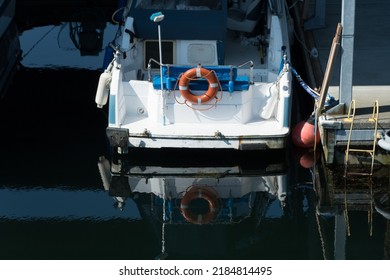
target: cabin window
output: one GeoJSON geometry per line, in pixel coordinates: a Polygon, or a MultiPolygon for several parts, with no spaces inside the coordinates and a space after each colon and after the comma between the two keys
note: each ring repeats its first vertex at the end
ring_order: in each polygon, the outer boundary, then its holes
{"type": "Polygon", "coordinates": [[[211,65],[215,64],[216,58],[216,51],[215,46],[210,44],[197,43],[193,43],[188,45],[187,52],[187,60],[189,64],[211,65]]]}
{"type": "MultiPolygon", "coordinates": [[[[148,40],[144,42],[144,49],[145,51],[144,64],[146,70],[150,59],[155,59],[153,60],[159,61],[159,45],[157,40],[148,40]]],[[[162,41],[161,47],[162,49],[162,60],[163,64],[173,64],[175,63],[174,58],[174,42],[172,41],[162,41]]],[[[158,64],[154,62],[151,62],[151,67],[154,69],[160,68],[158,64]]]]}

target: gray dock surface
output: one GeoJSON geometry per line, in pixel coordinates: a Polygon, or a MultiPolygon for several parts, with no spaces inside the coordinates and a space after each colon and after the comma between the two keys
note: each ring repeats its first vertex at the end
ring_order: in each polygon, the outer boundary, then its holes
{"type": "MultiPolygon", "coordinates": [[[[368,120],[373,115],[373,107],[376,100],[379,104],[378,130],[376,136],[378,140],[385,131],[390,130],[390,71],[388,66],[390,61],[390,1],[386,0],[356,0],[355,12],[354,43],[352,83],[352,99],[355,100],[356,108],[355,120],[351,140],[351,145],[366,146],[374,141],[374,124],[368,120]]],[[[314,47],[318,52],[318,57],[309,56],[313,67],[313,76],[315,76],[316,86],[321,86],[332,45],[338,23],[342,23],[342,3],[349,0],[327,0],[325,7],[324,26],[305,31],[307,42],[306,50],[311,51],[314,47]]],[[[344,111],[339,111],[334,114],[327,111],[325,115],[326,122],[319,122],[322,142],[327,163],[342,162],[342,159],[336,160],[336,146],[346,146],[348,139],[350,123],[346,118],[349,109],[345,107],[344,111]]],[[[334,62],[333,70],[330,76],[328,93],[338,100],[340,99],[340,65],[343,49],[341,44],[337,57],[334,62]]],[[[316,2],[312,0],[311,4],[316,2]]]]}

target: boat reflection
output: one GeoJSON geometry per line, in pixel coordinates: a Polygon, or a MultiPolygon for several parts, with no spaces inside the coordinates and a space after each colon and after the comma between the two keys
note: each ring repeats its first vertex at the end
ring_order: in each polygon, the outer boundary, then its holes
{"type": "Polygon", "coordinates": [[[297,165],[274,154],[248,154],[241,158],[228,154],[216,156],[206,153],[190,156],[185,152],[176,153],[156,152],[150,155],[133,152],[129,158],[113,158],[112,163],[101,156],[98,161],[96,153],[90,154],[85,150],[74,155],[65,151],[54,161],[51,153],[44,154],[40,149],[16,156],[14,151],[10,156],[3,150],[0,163],[0,224],[2,231],[0,259],[213,259],[388,259],[390,255],[389,190],[387,168],[376,170],[372,178],[362,177],[344,179],[342,169],[338,167],[323,167],[320,162],[305,171],[306,181],[298,174],[297,165]],[[15,166],[35,160],[22,172],[15,166]],[[310,181],[309,175],[314,175],[315,180],[310,181]]]}
{"type": "Polygon", "coordinates": [[[23,55],[21,63],[24,67],[35,69],[45,68],[46,69],[76,69],[101,70],[105,52],[101,47],[108,45],[110,39],[103,36],[105,32],[115,32],[116,26],[107,22],[103,22],[99,19],[100,15],[94,15],[93,11],[80,11],[74,14],[75,18],[74,21],[62,22],[56,25],[55,24],[39,26],[33,26],[21,29],[19,38],[23,55]],[[91,16],[96,18],[96,21],[91,21],[86,23],[76,19],[83,16],[83,12],[86,19],[91,16]]]}
{"type": "Polygon", "coordinates": [[[254,244],[259,243],[261,239],[260,230],[262,218],[266,217],[281,218],[284,214],[284,207],[286,202],[288,178],[284,162],[270,164],[261,168],[247,168],[238,164],[229,163],[229,159],[225,158],[224,162],[217,163],[211,159],[199,161],[200,157],[195,160],[177,162],[178,158],[173,156],[170,160],[165,160],[165,165],[137,165],[137,155],[130,153],[130,158],[113,161],[112,167],[106,158],[100,156],[98,165],[106,191],[116,200],[118,209],[125,209],[128,201],[134,201],[137,205],[142,218],[147,221],[156,238],[161,244],[161,251],[156,258],[212,259],[217,258],[237,258],[243,255],[247,256],[254,244]]]}

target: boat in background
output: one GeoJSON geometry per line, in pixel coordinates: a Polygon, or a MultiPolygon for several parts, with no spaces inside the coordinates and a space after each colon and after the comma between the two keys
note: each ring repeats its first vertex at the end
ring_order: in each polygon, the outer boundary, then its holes
{"type": "Polygon", "coordinates": [[[113,17],[123,14],[116,37],[107,49],[106,66],[99,80],[96,96],[97,106],[101,108],[108,103],[108,124],[107,133],[112,151],[126,154],[129,147],[146,148],[187,148],[253,150],[284,149],[290,132],[291,96],[291,74],[288,61],[290,49],[289,36],[289,14],[284,0],[254,0],[248,1],[204,0],[140,1],[128,1],[113,17]]]}
{"type": "Polygon", "coordinates": [[[0,96],[5,91],[10,81],[18,63],[20,60],[21,52],[18,33],[15,21],[14,22],[15,10],[15,1],[11,0],[0,0],[0,96]]]}

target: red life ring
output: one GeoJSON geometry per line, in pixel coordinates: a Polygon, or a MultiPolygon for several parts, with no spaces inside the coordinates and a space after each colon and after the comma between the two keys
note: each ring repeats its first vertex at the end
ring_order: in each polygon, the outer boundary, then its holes
{"type": "Polygon", "coordinates": [[[218,93],[219,85],[217,77],[214,71],[211,71],[202,67],[198,67],[187,70],[181,77],[179,83],[179,89],[182,96],[188,101],[194,104],[201,104],[206,103],[210,101],[215,98],[217,93],[218,93]],[[189,84],[191,80],[199,79],[200,78],[204,78],[208,81],[209,85],[208,89],[205,93],[201,95],[197,95],[193,94],[189,88],[189,84]]]}
{"type": "Polygon", "coordinates": [[[180,209],[183,217],[189,222],[195,224],[208,224],[214,220],[217,213],[219,207],[218,200],[216,193],[212,189],[205,187],[191,187],[184,196],[181,200],[180,209]],[[203,214],[199,214],[195,212],[191,208],[191,202],[196,199],[202,199],[207,202],[208,206],[207,212],[203,214]]]}

